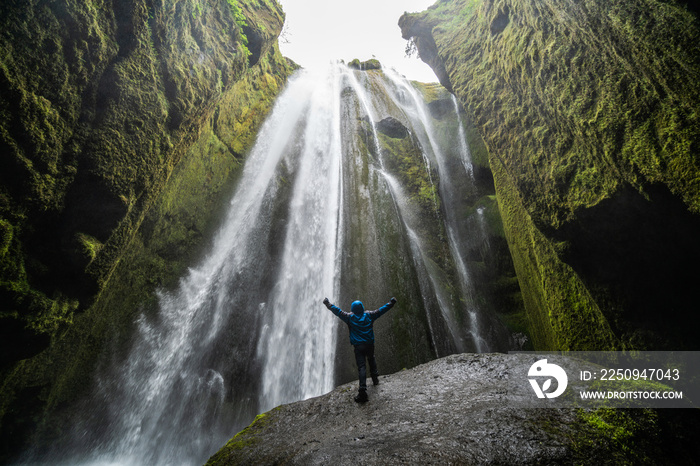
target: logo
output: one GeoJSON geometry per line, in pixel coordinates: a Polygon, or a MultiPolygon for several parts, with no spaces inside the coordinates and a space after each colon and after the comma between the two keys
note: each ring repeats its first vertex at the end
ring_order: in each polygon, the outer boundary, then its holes
{"type": "Polygon", "coordinates": [[[548,377],[544,382],[541,387],[536,379],[530,378],[528,379],[538,398],[555,398],[561,395],[565,390],[568,383],[568,379],[564,370],[559,366],[555,364],[547,363],[547,359],[543,359],[534,363],[530,368],[528,373],[528,377],[548,377]],[[552,384],[552,378],[557,381],[557,388],[552,392],[547,392],[550,388],[552,384]]]}

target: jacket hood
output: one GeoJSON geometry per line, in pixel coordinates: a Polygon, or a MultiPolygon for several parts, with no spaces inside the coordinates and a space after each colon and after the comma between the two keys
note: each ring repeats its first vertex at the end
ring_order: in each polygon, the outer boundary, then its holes
{"type": "Polygon", "coordinates": [[[354,301],[351,305],[351,310],[353,314],[360,316],[365,312],[364,306],[362,302],[360,301],[354,301]]]}

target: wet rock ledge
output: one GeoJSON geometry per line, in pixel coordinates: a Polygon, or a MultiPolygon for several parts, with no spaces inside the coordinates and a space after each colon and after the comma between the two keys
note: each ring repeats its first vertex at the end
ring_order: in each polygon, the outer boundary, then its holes
{"type": "Polygon", "coordinates": [[[593,412],[571,409],[519,409],[513,407],[513,394],[522,392],[523,381],[520,374],[536,360],[534,355],[476,354],[459,354],[439,359],[411,369],[380,377],[380,385],[368,389],[369,403],[359,405],[352,401],[357,389],[357,382],[341,385],[326,395],[281,406],[257,417],[253,423],[234,437],[208,461],[208,465],[261,464],[530,464],[599,464],[603,462],[668,464],[694,462],[698,457],[691,439],[699,416],[690,410],[600,410],[593,412]]]}

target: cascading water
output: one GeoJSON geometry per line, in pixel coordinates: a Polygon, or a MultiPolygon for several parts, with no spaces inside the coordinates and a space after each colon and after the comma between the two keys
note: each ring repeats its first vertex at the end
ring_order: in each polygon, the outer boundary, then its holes
{"type": "Polygon", "coordinates": [[[460,113],[460,108],[456,97],[453,95],[451,97],[458,123],[458,132],[459,136],[458,140],[461,158],[465,171],[469,176],[473,177],[473,165],[471,159],[471,153],[467,141],[463,122],[460,113]]]}
{"type": "MultiPolygon", "coordinates": [[[[443,310],[445,300],[442,291],[429,272],[424,248],[418,235],[413,231],[412,226],[415,222],[415,212],[412,212],[405,193],[397,180],[385,170],[383,157],[381,155],[381,146],[377,133],[375,111],[370,104],[371,100],[366,91],[354,75],[350,75],[348,81],[358,99],[361,108],[368,120],[371,131],[372,145],[378,154],[379,168],[378,172],[386,182],[398,211],[409,240],[414,264],[419,280],[423,302],[426,312],[430,313],[432,307],[430,301],[431,296],[437,299],[438,308],[443,310]]],[[[463,352],[463,347],[459,343],[455,324],[448,314],[443,313],[443,317],[458,350],[463,352]]],[[[437,356],[441,356],[440,346],[435,340],[435,332],[431,326],[432,316],[428,315],[428,322],[432,344],[437,356]]],[[[430,165],[428,159],[424,157],[427,173],[430,180],[430,165]]]]}
{"type": "Polygon", "coordinates": [[[337,373],[349,363],[335,353],[348,345],[334,318],[320,303],[327,296],[343,307],[359,297],[371,308],[385,303],[393,294],[400,299],[398,308],[378,324],[378,333],[387,344],[382,370],[396,369],[455,351],[496,349],[483,333],[464,256],[465,236],[485,234],[459,219],[453,207],[464,189],[456,177],[472,178],[461,154],[456,162],[465,169],[456,174],[432,127],[423,102],[409,82],[389,70],[370,77],[335,63],[324,73],[297,72],[279,97],[246,162],[226,216],[206,256],[181,279],[178,289],[158,292],[158,312],[144,312],[137,320],[137,331],[126,361],[115,361],[99,378],[96,391],[76,423],[73,441],[54,458],[73,463],[132,464],[201,464],[256,415],[277,405],[322,394],[350,378],[337,373]],[[431,222],[426,222],[415,202],[415,187],[406,186],[388,165],[376,122],[394,112],[422,148],[423,170],[432,186],[439,184],[441,203],[429,208],[431,222]],[[438,258],[430,246],[440,231],[446,231],[448,255],[438,258]],[[459,318],[460,308],[466,307],[470,319],[459,318]],[[374,95],[378,85],[384,96],[374,95]],[[456,270],[453,284],[449,270],[456,270]]]}
{"type": "Polygon", "coordinates": [[[261,401],[260,408],[265,411],[284,402],[318,395],[332,388],[335,343],[333,330],[335,322],[331,313],[318,313],[320,296],[335,296],[337,288],[338,252],[341,248],[338,232],[339,226],[341,154],[338,68],[333,68],[326,84],[318,86],[310,97],[310,108],[305,127],[298,171],[294,185],[286,237],[278,278],[270,300],[272,312],[268,313],[256,354],[263,362],[261,401]]]}
{"type": "MultiPolygon", "coordinates": [[[[392,70],[387,70],[385,74],[394,89],[387,89],[390,96],[394,98],[395,103],[402,106],[402,110],[417,131],[418,137],[424,150],[430,150],[437,165],[440,178],[440,197],[447,206],[453,206],[459,201],[455,198],[462,193],[455,187],[460,183],[454,182],[459,175],[471,181],[473,172],[470,163],[465,163],[466,153],[462,158],[465,170],[461,173],[449,169],[447,160],[437,140],[424,102],[408,81],[392,70]]],[[[469,315],[469,326],[467,330],[477,352],[490,351],[489,345],[483,335],[479,319],[479,312],[475,305],[472,283],[465,261],[464,251],[469,235],[482,233],[467,229],[461,225],[454,208],[446,208],[444,212],[448,243],[459,278],[459,287],[469,315]]],[[[450,324],[451,329],[455,327],[454,318],[449,314],[454,314],[459,303],[451,303],[444,298],[440,300],[441,308],[446,314],[446,319],[450,324]]],[[[461,120],[458,120],[459,139],[457,144],[467,147],[461,120]]],[[[458,350],[463,351],[466,344],[459,338],[459,333],[455,332],[453,336],[458,350]]]]}

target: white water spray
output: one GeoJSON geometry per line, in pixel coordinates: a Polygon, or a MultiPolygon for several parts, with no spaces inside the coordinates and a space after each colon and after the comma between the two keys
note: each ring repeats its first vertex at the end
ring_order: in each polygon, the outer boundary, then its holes
{"type": "Polygon", "coordinates": [[[289,219],[279,276],[270,301],[271,310],[265,324],[265,330],[259,342],[257,352],[263,362],[261,402],[261,410],[265,411],[284,402],[316,396],[332,389],[335,346],[334,331],[335,321],[331,313],[321,311],[319,303],[323,296],[335,296],[337,292],[337,275],[340,246],[338,233],[340,201],[341,159],[339,88],[340,70],[335,66],[329,75],[324,75],[310,97],[311,103],[303,138],[303,145],[289,213],[289,219]]]}
{"type": "Polygon", "coordinates": [[[310,77],[300,73],[289,83],[260,132],[231,201],[228,214],[212,244],[210,253],[181,280],[177,290],[159,292],[159,310],[156,316],[143,314],[138,320],[138,333],[126,364],[117,373],[100,380],[102,396],[109,401],[110,439],[93,452],[91,460],[128,464],[191,464],[203,461],[229,438],[236,411],[256,413],[283,402],[321,394],[333,387],[334,322],[330,313],[318,313],[318,304],[324,295],[335,295],[337,284],[339,187],[340,177],[337,104],[332,103],[338,89],[324,82],[336,76],[310,77]],[[253,393],[235,394],[247,408],[228,407],[226,401],[235,383],[245,388],[259,386],[253,380],[241,385],[235,378],[237,370],[249,370],[256,353],[250,354],[250,342],[256,339],[262,322],[267,330],[261,333],[257,352],[263,368],[258,401],[253,393]],[[281,225],[272,217],[281,191],[282,173],[295,179],[287,224],[281,225]],[[284,252],[279,269],[270,268],[268,243],[273,242],[279,226],[286,228],[284,252]],[[231,343],[229,333],[235,332],[242,341],[231,343]],[[272,290],[262,288],[261,281],[274,282],[272,290]],[[225,348],[230,346],[230,355],[218,355],[225,348]]]}
{"type": "MultiPolygon", "coordinates": [[[[421,290],[421,294],[428,318],[428,322],[433,347],[438,357],[442,356],[439,349],[441,346],[435,341],[436,333],[432,326],[433,316],[433,306],[429,299],[434,296],[437,302],[435,303],[449,331],[453,343],[458,352],[463,352],[465,349],[459,336],[458,325],[450,312],[449,300],[445,295],[443,288],[436,278],[436,274],[430,272],[431,262],[427,255],[422,241],[412,228],[418,220],[407,201],[407,197],[399,182],[394,177],[384,170],[384,161],[381,152],[381,147],[377,133],[375,110],[371,104],[371,100],[363,86],[359,82],[354,75],[350,75],[351,86],[360,102],[362,109],[366,114],[370,124],[373,144],[379,156],[380,168],[379,172],[386,181],[401,218],[409,240],[421,290]]],[[[430,175],[430,162],[424,151],[423,158],[431,185],[433,181],[430,175]]]]}

